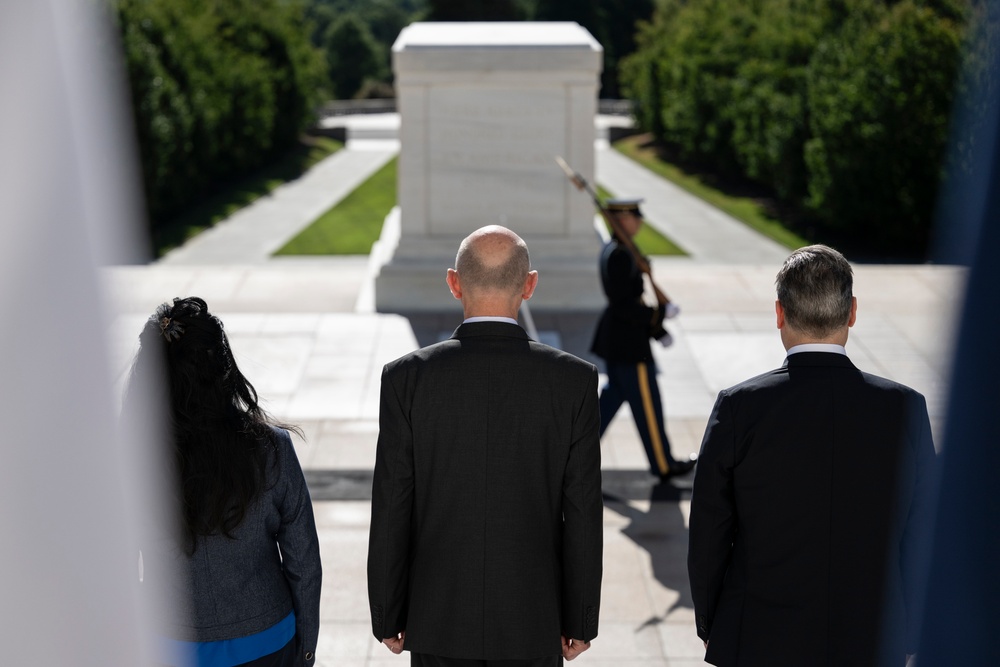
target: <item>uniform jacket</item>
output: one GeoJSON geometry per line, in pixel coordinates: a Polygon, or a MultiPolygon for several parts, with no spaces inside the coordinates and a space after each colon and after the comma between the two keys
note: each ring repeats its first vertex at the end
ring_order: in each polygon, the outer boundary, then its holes
{"type": "Polygon", "coordinates": [[[368,581],[373,633],[379,640],[406,630],[405,647],[415,652],[454,658],[489,660],[526,659],[561,653],[560,635],[588,641],[597,635],[602,565],[602,505],[596,368],[575,357],[530,340],[521,327],[501,322],[462,324],[450,340],[416,351],[385,366],[382,376],[379,432],[374,477],[368,565],[368,581]]]}
{"type": "Polygon", "coordinates": [[[650,338],[663,336],[664,307],[653,308],[642,303],[644,286],[642,274],[630,251],[613,239],[602,251],[600,261],[602,284],[608,303],[600,318],[590,350],[608,362],[623,363],[653,362],[650,346],[650,338]]]}
{"type": "Polygon", "coordinates": [[[691,504],[688,564],[698,635],[709,642],[706,661],[720,666],[749,665],[784,666],[903,665],[904,653],[916,652],[922,549],[918,548],[930,523],[928,493],[935,458],[925,400],[909,387],[859,371],[844,354],[804,351],[789,356],[785,366],[721,392],[710,417],[696,473],[691,504]]]}

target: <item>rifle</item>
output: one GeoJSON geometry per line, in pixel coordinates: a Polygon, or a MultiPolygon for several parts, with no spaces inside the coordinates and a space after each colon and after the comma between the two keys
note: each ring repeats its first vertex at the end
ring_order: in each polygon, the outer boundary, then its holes
{"type": "Polygon", "coordinates": [[[591,196],[595,206],[600,212],[605,221],[614,232],[619,241],[629,251],[639,268],[648,278],[659,305],[671,304],[670,300],[654,281],[648,261],[641,253],[630,237],[623,229],[615,216],[604,206],[595,190],[583,176],[571,168],[561,156],[555,156],[556,161],[574,186],[578,189],[587,193],[591,196]]]}

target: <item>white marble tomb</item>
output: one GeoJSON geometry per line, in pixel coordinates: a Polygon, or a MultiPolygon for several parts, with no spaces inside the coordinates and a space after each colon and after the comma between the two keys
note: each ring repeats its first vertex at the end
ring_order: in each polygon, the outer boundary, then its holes
{"type": "Polygon", "coordinates": [[[595,264],[599,247],[593,227],[594,209],[589,198],[572,187],[553,158],[560,155],[592,182],[594,170],[595,115],[602,55],[599,43],[579,24],[564,22],[416,23],[404,29],[393,46],[401,145],[398,174],[398,221],[398,243],[376,279],[376,308],[381,311],[445,310],[457,307],[443,280],[462,238],[482,225],[506,225],[526,240],[541,281],[531,304],[535,308],[571,310],[597,308],[603,303],[595,264]]]}

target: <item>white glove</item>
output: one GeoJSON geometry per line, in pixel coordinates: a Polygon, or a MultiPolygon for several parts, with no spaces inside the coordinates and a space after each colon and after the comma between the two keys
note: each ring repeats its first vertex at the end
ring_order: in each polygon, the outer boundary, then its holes
{"type": "Polygon", "coordinates": [[[672,302],[666,304],[665,309],[665,318],[670,319],[676,317],[680,313],[680,309],[677,305],[672,302]]]}
{"type": "Polygon", "coordinates": [[[663,347],[668,347],[672,345],[674,341],[670,333],[666,332],[664,335],[657,339],[663,347]]]}

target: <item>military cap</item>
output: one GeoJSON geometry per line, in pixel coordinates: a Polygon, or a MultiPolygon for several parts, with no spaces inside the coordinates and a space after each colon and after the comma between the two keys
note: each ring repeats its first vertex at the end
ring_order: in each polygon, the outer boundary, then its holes
{"type": "Polygon", "coordinates": [[[640,217],[643,216],[638,206],[645,200],[642,198],[614,198],[606,200],[606,206],[609,211],[614,212],[627,212],[632,213],[640,217]]]}

